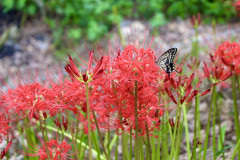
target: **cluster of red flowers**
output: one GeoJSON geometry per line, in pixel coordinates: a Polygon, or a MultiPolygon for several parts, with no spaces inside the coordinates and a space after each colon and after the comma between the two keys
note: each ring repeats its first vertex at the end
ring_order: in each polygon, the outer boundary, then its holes
{"type": "MultiPolygon", "coordinates": [[[[66,111],[72,115],[75,115],[80,123],[80,125],[86,134],[88,132],[87,121],[87,107],[86,88],[89,92],[89,97],[90,109],[96,112],[99,125],[101,129],[113,129],[127,131],[138,128],[140,135],[145,135],[147,131],[152,132],[155,128],[159,128],[159,123],[164,111],[170,109],[162,106],[171,101],[178,105],[190,102],[193,98],[199,94],[200,80],[194,89],[193,83],[194,74],[188,77],[177,74],[168,75],[157,66],[155,62],[155,56],[156,52],[149,47],[143,48],[138,48],[133,45],[128,45],[122,52],[118,50],[116,55],[99,55],[102,57],[97,61],[93,61],[93,51],[89,52],[89,63],[85,62],[86,65],[79,64],[82,69],[79,69],[73,58],[69,55],[69,62],[65,67],[66,72],[70,75],[70,79],[65,78],[62,74],[57,82],[49,78],[45,83],[35,82],[19,85],[14,89],[8,88],[8,91],[1,92],[0,97],[1,108],[11,118],[7,121],[4,114],[0,114],[0,135],[6,135],[6,132],[9,128],[8,123],[17,120],[28,118],[29,121],[49,118],[55,116],[60,113],[66,115],[66,111]],[[162,96],[166,94],[170,100],[163,103],[162,96]],[[138,126],[135,125],[136,106],[137,110],[138,126]],[[91,64],[95,62],[95,67],[91,64]],[[82,73],[85,69],[86,73],[82,73]]],[[[216,55],[220,57],[226,65],[231,66],[236,73],[240,73],[239,58],[239,44],[226,42],[216,51],[216,55]]],[[[226,73],[222,67],[210,68],[204,63],[204,72],[207,78],[215,78],[223,81],[231,75],[226,73]]],[[[52,155],[53,151],[56,158],[63,155],[61,148],[64,147],[64,157],[71,147],[64,143],[58,144],[57,140],[50,140],[47,144],[52,155]],[[58,148],[52,151],[53,147],[58,148]]],[[[70,128],[67,120],[60,124],[59,120],[55,118],[54,122],[58,128],[62,129],[62,124],[66,132],[70,128]]],[[[40,156],[42,159],[46,159],[46,152],[43,146],[36,156],[40,156]]],[[[95,124],[92,113],[90,113],[91,124],[91,128],[95,130],[95,124]]],[[[207,90],[200,95],[207,94],[210,90],[207,90]]]]}
{"type": "Polygon", "coordinates": [[[222,62],[232,70],[233,70],[235,74],[240,74],[240,44],[236,42],[234,42],[230,43],[229,41],[225,41],[219,46],[215,53],[215,57],[220,58],[222,62]]]}
{"type": "Polygon", "coordinates": [[[240,0],[238,0],[234,3],[233,4],[233,5],[235,8],[237,15],[240,16],[240,0]]]}
{"type": "Polygon", "coordinates": [[[66,140],[63,140],[61,143],[60,140],[51,139],[46,142],[45,142],[39,137],[38,137],[41,143],[42,144],[35,147],[34,148],[34,152],[32,151],[30,151],[34,153],[23,153],[23,155],[28,156],[35,157],[39,157],[39,160],[45,160],[49,158],[50,156],[51,160],[65,160],[70,159],[67,157],[71,155],[72,154],[67,153],[73,149],[69,143],[68,145],[66,140]]]}

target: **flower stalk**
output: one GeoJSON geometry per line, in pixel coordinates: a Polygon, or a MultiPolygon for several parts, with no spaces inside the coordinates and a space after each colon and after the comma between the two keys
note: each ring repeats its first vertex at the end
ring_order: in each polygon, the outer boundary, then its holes
{"type": "Polygon", "coordinates": [[[214,100],[214,99],[216,92],[216,84],[213,84],[212,89],[211,101],[209,111],[207,124],[206,135],[204,145],[203,160],[206,160],[207,149],[208,141],[208,137],[210,128],[210,124],[212,111],[214,100]]]}
{"type": "Polygon", "coordinates": [[[86,93],[87,109],[87,115],[88,129],[88,139],[89,153],[89,160],[92,160],[92,149],[91,134],[91,127],[90,112],[89,97],[89,93],[88,84],[86,81],[85,85],[86,93]]]}
{"type": "Polygon", "coordinates": [[[188,126],[187,117],[187,113],[185,104],[182,105],[183,111],[183,115],[185,128],[186,140],[187,147],[187,151],[188,159],[192,158],[191,157],[190,144],[189,137],[188,126]]]}
{"type": "Polygon", "coordinates": [[[140,155],[139,151],[140,151],[139,145],[140,139],[139,141],[139,136],[138,121],[138,109],[137,96],[138,92],[137,94],[138,88],[138,83],[139,82],[135,81],[135,134],[136,138],[135,143],[135,150],[136,156],[135,154],[136,159],[139,159],[139,155],[140,155]]]}
{"type": "Polygon", "coordinates": [[[106,148],[104,144],[102,135],[100,131],[100,130],[96,116],[94,109],[92,112],[94,119],[94,120],[96,124],[97,131],[99,135],[100,142],[102,146],[104,154],[105,154],[107,160],[111,160],[109,158],[109,156],[107,152],[106,148]]]}
{"type": "MultiPolygon", "coordinates": [[[[234,119],[236,131],[237,143],[240,139],[240,135],[239,120],[238,118],[239,116],[237,102],[236,86],[236,80],[234,74],[231,78],[232,88],[233,103],[234,111],[234,119]]],[[[240,149],[239,147],[238,154],[238,159],[240,159],[240,149]]]]}

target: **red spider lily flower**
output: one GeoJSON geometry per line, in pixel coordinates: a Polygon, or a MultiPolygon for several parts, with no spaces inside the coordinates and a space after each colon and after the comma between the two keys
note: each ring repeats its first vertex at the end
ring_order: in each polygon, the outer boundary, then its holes
{"type": "Polygon", "coordinates": [[[196,71],[198,68],[200,64],[200,63],[199,59],[195,57],[191,57],[190,59],[190,63],[187,64],[188,68],[192,71],[196,71]]]}
{"type": "Polygon", "coordinates": [[[57,139],[58,140],[52,139],[51,139],[45,142],[41,139],[39,135],[37,133],[37,136],[41,143],[41,145],[35,146],[34,145],[34,150],[29,150],[29,154],[28,151],[23,153],[22,154],[26,156],[35,157],[39,157],[39,160],[46,160],[49,158],[52,160],[65,160],[70,159],[72,158],[68,158],[73,154],[70,154],[67,152],[71,151],[72,148],[70,144],[69,143],[68,145],[66,140],[64,140],[61,142],[57,139]],[[48,157],[49,156],[51,157],[48,157]]]}
{"type": "Polygon", "coordinates": [[[153,130],[153,127],[156,127],[155,123],[159,122],[159,117],[155,116],[156,111],[163,112],[159,104],[158,106],[158,98],[157,94],[159,91],[159,77],[164,77],[160,75],[159,68],[155,63],[155,58],[153,49],[148,48],[146,49],[142,48],[138,48],[133,45],[128,45],[123,52],[118,53],[117,57],[113,59],[110,67],[111,71],[107,73],[111,73],[111,74],[107,83],[106,87],[103,87],[103,91],[107,93],[106,101],[114,105],[108,105],[113,107],[108,109],[111,111],[121,115],[121,116],[124,121],[120,120],[118,116],[115,121],[115,122],[120,124],[114,126],[130,132],[130,126],[134,129],[136,128],[135,123],[135,95],[137,98],[138,114],[138,127],[140,135],[146,134],[146,124],[149,131],[153,130]],[[137,89],[137,96],[135,94],[137,89]],[[114,94],[114,90],[117,91],[114,94]]]}
{"type": "MultiPolygon", "coordinates": [[[[95,52],[91,51],[89,53],[89,61],[87,71],[86,73],[81,74],[81,71],[78,70],[77,66],[70,55],[69,56],[69,62],[65,67],[66,72],[73,78],[75,78],[81,82],[83,82],[87,83],[95,79],[102,74],[104,70],[106,65],[107,57],[101,57],[100,59],[97,63],[94,69],[90,73],[91,66],[92,68],[93,54],[95,52]]],[[[83,66],[82,64],[81,66],[83,66]]]]}
{"type": "MultiPolygon", "coordinates": [[[[170,120],[169,118],[169,123],[172,128],[176,127],[175,126],[175,123],[173,118],[171,118],[170,120]]],[[[177,129],[179,125],[179,118],[178,116],[177,125],[177,129]]]]}
{"type": "Polygon", "coordinates": [[[71,56],[69,54],[69,65],[68,63],[65,67],[66,72],[71,76],[77,78],[81,76],[80,71],[79,73],[78,69],[71,56]]]}
{"type": "MultiPolygon", "coordinates": [[[[82,130],[83,128],[84,134],[88,134],[88,124],[87,117],[83,116],[82,114],[78,114],[78,118],[77,116],[78,120],[81,122],[82,128],[81,126],[82,130]]],[[[96,129],[93,118],[92,113],[90,116],[91,121],[90,125],[91,123],[91,130],[94,131],[96,129]]]]}
{"type": "Polygon", "coordinates": [[[166,87],[165,90],[168,95],[172,100],[176,105],[178,103],[173,95],[169,89],[169,88],[166,87]]]}
{"type": "Polygon", "coordinates": [[[47,101],[49,96],[48,94],[48,90],[47,86],[44,86],[37,82],[34,82],[36,83],[21,85],[17,86],[14,90],[9,88],[8,92],[1,95],[1,97],[3,100],[3,105],[8,112],[12,114],[17,114],[22,118],[29,118],[30,120],[34,117],[41,117],[43,116],[39,113],[50,112],[52,111],[50,110],[54,108],[49,107],[48,101],[47,101]]]}
{"type": "MultiPolygon", "coordinates": [[[[201,96],[205,95],[206,94],[211,91],[209,89],[200,94],[199,93],[199,88],[202,82],[200,80],[197,84],[194,90],[192,83],[195,75],[194,73],[189,77],[185,77],[179,76],[178,80],[177,81],[172,78],[168,80],[172,82],[171,83],[174,89],[177,91],[178,99],[180,103],[181,104],[185,103],[189,103],[193,98],[199,94],[201,96]]],[[[173,95],[168,86],[165,90],[168,95],[172,100],[175,104],[179,104],[178,103],[176,99],[173,95]]]]}
{"type": "Polygon", "coordinates": [[[190,21],[192,25],[192,26],[196,28],[197,27],[201,24],[201,16],[199,12],[197,15],[197,18],[194,14],[191,18],[190,21]]]}
{"type": "Polygon", "coordinates": [[[0,112],[0,144],[2,141],[2,136],[5,136],[9,133],[7,132],[10,128],[10,125],[9,127],[8,122],[6,116],[3,112],[0,112]]]}
{"type": "Polygon", "coordinates": [[[224,81],[229,78],[232,74],[229,70],[230,69],[224,68],[224,67],[220,65],[221,66],[210,66],[208,67],[205,61],[204,64],[203,71],[206,77],[214,84],[218,84],[220,82],[224,81]]]}
{"type": "MultiPolygon", "coordinates": [[[[199,138],[196,138],[196,145],[197,147],[202,144],[202,143],[199,138]]],[[[194,138],[192,143],[194,144],[194,138]]]]}
{"type": "Polygon", "coordinates": [[[64,121],[64,116],[62,114],[62,124],[65,130],[66,131],[67,131],[68,125],[68,119],[66,117],[64,121]]]}
{"type": "Polygon", "coordinates": [[[61,130],[62,130],[61,124],[58,118],[55,118],[54,121],[54,123],[57,127],[58,128],[61,130]]]}
{"type": "Polygon", "coordinates": [[[219,46],[215,53],[215,57],[220,58],[224,64],[231,68],[235,73],[236,74],[240,74],[240,44],[235,42],[231,43],[229,41],[225,41],[219,46]]]}
{"type": "Polygon", "coordinates": [[[234,7],[236,12],[239,17],[240,15],[240,0],[237,0],[233,2],[231,1],[230,0],[231,6],[233,6],[234,7]]]}
{"type": "Polygon", "coordinates": [[[2,158],[4,157],[11,146],[12,144],[12,140],[10,140],[6,147],[3,151],[1,151],[0,159],[4,159],[2,158]]]}

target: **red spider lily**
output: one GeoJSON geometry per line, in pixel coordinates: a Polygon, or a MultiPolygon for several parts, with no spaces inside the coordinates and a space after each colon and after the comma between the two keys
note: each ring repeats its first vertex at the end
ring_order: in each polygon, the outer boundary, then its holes
{"type": "MultiPolygon", "coordinates": [[[[181,104],[185,103],[189,103],[193,98],[199,94],[199,88],[202,82],[203,81],[199,81],[196,86],[195,89],[193,89],[192,82],[194,78],[195,74],[194,73],[189,77],[183,77],[179,76],[178,80],[174,80],[173,78],[168,79],[171,83],[173,88],[177,91],[178,99],[178,100],[180,103],[181,104]]],[[[173,95],[171,91],[170,92],[170,87],[165,87],[165,90],[168,95],[172,100],[175,104],[179,104],[178,103],[176,99],[173,95]]],[[[210,91],[208,88],[207,90],[201,93],[200,96],[202,96],[210,92],[210,91]]]]}
{"type": "Polygon", "coordinates": [[[231,5],[234,7],[235,7],[236,12],[239,17],[240,15],[240,0],[237,0],[236,2],[231,5]]]}
{"type": "Polygon", "coordinates": [[[40,139],[41,143],[41,146],[37,146],[35,150],[36,150],[35,153],[22,153],[26,156],[37,157],[39,157],[39,160],[44,160],[48,159],[48,153],[46,149],[46,147],[47,145],[47,148],[49,152],[50,159],[55,160],[63,160],[72,159],[67,156],[71,156],[72,155],[67,153],[72,149],[71,145],[68,145],[66,141],[64,140],[61,142],[59,142],[59,140],[52,139],[47,142],[45,147],[45,144],[42,139],[40,139]]]}
{"type": "MultiPolygon", "coordinates": [[[[90,73],[91,66],[92,68],[93,54],[95,52],[91,51],[89,53],[89,61],[87,71],[87,73],[81,74],[81,71],[78,70],[77,66],[70,55],[69,56],[69,62],[65,67],[66,72],[73,78],[75,78],[80,81],[86,83],[91,81],[97,78],[102,74],[104,70],[106,65],[107,57],[101,57],[99,61],[97,63],[95,68],[90,73]]],[[[84,66],[82,65],[81,65],[82,67],[84,66]]]]}
{"type": "Polygon", "coordinates": [[[220,58],[224,64],[231,68],[235,73],[236,74],[240,74],[240,44],[235,42],[231,43],[229,41],[225,41],[219,46],[215,53],[215,57],[220,58]]]}
{"type": "Polygon", "coordinates": [[[190,21],[193,27],[198,27],[201,23],[201,16],[199,12],[197,15],[197,18],[194,14],[191,18],[190,21]]]}
{"type": "MultiPolygon", "coordinates": [[[[37,120],[40,118],[44,118],[45,119],[56,114],[64,111],[67,109],[71,111],[76,112],[76,106],[73,107],[69,101],[69,99],[65,98],[65,94],[67,89],[66,85],[68,80],[64,80],[62,77],[56,84],[52,79],[49,78],[42,84],[35,80],[31,83],[21,84],[16,86],[15,90],[8,87],[8,91],[1,91],[1,104],[4,109],[8,112],[11,117],[22,119],[27,118],[31,119],[34,118],[37,120]]],[[[10,120],[14,120],[13,118],[10,120]]]]}
{"type": "MultiPolygon", "coordinates": [[[[175,123],[173,118],[171,118],[170,120],[169,118],[169,123],[172,128],[176,127],[175,126],[175,123]]],[[[179,125],[179,117],[177,120],[177,129],[179,125]]]]}
{"type": "Polygon", "coordinates": [[[200,64],[200,63],[199,59],[195,57],[191,57],[190,59],[190,63],[187,64],[188,68],[192,71],[194,72],[197,71],[198,73],[198,70],[197,70],[200,64]]]}
{"type": "Polygon", "coordinates": [[[141,48],[139,49],[132,45],[128,45],[121,54],[118,51],[118,56],[112,61],[111,68],[111,74],[107,83],[108,85],[102,89],[107,93],[106,101],[110,103],[115,105],[113,107],[108,109],[112,112],[117,112],[121,116],[124,121],[121,121],[118,116],[115,122],[120,123],[117,126],[125,130],[130,131],[130,126],[134,129],[136,128],[135,123],[135,96],[136,88],[137,86],[137,90],[138,122],[139,120],[138,128],[140,132],[140,135],[144,135],[146,132],[146,123],[150,132],[155,127],[154,123],[155,124],[160,118],[155,116],[155,112],[158,111],[162,112],[161,105],[157,105],[158,101],[157,93],[159,92],[159,86],[158,84],[160,75],[159,68],[155,63],[155,58],[153,50],[149,48],[145,49],[141,48]],[[118,92],[114,93],[114,90],[118,92]],[[114,88],[111,87],[114,86],[114,88]]]}
{"type": "Polygon", "coordinates": [[[17,114],[21,117],[19,118],[24,118],[28,117],[30,120],[34,117],[39,117],[43,116],[39,113],[50,112],[52,111],[50,110],[54,108],[49,107],[48,101],[49,95],[48,93],[49,89],[45,86],[42,85],[37,82],[34,82],[36,83],[21,85],[18,86],[13,90],[9,88],[8,92],[1,95],[1,97],[3,100],[3,105],[8,112],[12,114],[17,114]]]}
{"type": "Polygon", "coordinates": [[[58,118],[56,118],[54,119],[54,123],[57,127],[58,128],[61,130],[62,130],[62,126],[63,124],[63,126],[65,130],[66,132],[67,130],[68,126],[68,122],[67,118],[64,122],[64,117],[62,114],[62,125],[61,124],[58,118]]]}
{"type": "Polygon", "coordinates": [[[6,116],[3,112],[0,112],[0,144],[2,141],[2,135],[6,136],[8,133],[7,131],[10,129],[10,125],[9,127],[8,122],[6,116]]]}
{"type": "Polygon", "coordinates": [[[4,159],[2,158],[4,157],[11,146],[12,144],[12,140],[10,140],[6,147],[3,151],[1,151],[0,159],[4,159]]]}
{"type": "Polygon", "coordinates": [[[229,70],[230,69],[225,68],[222,66],[221,65],[217,66],[209,66],[209,68],[205,61],[204,64],[203,71],[206,77],[214,84],[218,84],[220,82],[224,81],[229,78],[232,74],[229,70]]]}
{"type": "MultiPolygon", "coordinates": [[[[83,116],[82,114],[78,114],[78,117],[77,117],[80,122],[81,122],[82,128],[85,134],[88,134],[88,124],[87,117],[83,116]]],[[[91,126],[91,130],[95,130],[96,128],[94,122],[93,117],[94,116],[90,115],[91,123],[90,122],[91,126]]]]}
{"type": "MultiPolygon", "coordinates": [[[[202,143],[199,138],[196,138],[196,143],[197,147],[202,144],[202,143]]],[[[194,138],[192,143],[194,144],[194,138]]]]}

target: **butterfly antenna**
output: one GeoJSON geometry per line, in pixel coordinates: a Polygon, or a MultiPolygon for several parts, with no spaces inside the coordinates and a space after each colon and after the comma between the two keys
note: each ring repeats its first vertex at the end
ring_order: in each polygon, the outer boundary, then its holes
{"type": "Polygon", "coordinates": [[[174,71],[180,74],[180,72],[174,69],[173,71],[174,71]]]}

